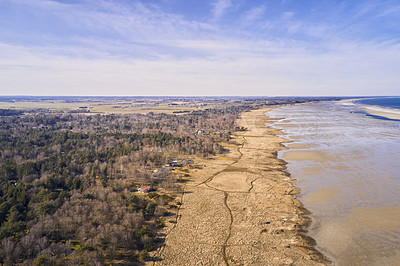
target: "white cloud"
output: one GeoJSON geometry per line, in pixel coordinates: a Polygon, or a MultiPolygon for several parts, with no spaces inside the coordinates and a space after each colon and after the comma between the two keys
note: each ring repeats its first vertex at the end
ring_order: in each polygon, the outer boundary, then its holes
{"type": "MultiPolygon", "coordinates": [[[[259,53],[251,52],[252,48],[244,49],[250,42],[239,42],[233,45],[228,45],[226,53],[217,53],[213,58],[197,58],[153,60],[119,60],[114,58],[104,59],[76,59],[60,56],[53,56],[27,48],[4,45],[0,47],[7,55],[0,58],[0,82],[1,94],[82,95],[224,95],[331,95],[396,94],[398,90],[398,80],[396,70],[400,68],[400,62],[395,59],[400,57],[400,46],[386,47],[378,47],[373,44],[359,45],[336,45],[336,49],[326,53],[316,54],[300,49],[279,48],[277,44],[265,43],[266,48],[261,44],[255,45],[260,47],[259,53]]],[[[202,47],[208,46],[212,50],[219,51],[223,49],[222,44],[210,42],[208,45],[198,44],[202,47]]]]}
{"type": "MultiPolygon", "coordinates": [[[[87,95],[281,95],[365,94],[370,93],[398,94],[399,77],[395,70],[400,69],[400,48],[395,42],[382,43],[361,41],[339,34],[334,25],[301,20],[300,14],[286,11],[274,20],[269,20],[269,28],[255,37],[252,31],[222,31],[216,22],[232,7],[232,1],[222,0],[216,1],[213,9],[214,23],[190,20],[179,15],[166,13],[156,6],[139,3],[129,6],[107,1],[88,0],[79,6],[62,4],[44,0],[28,1],[15,0],[43,14],[48,12],[74,28],[84,28],[89,34],[77,34],[76,43],[63,45],[45,44],[36,46],[0,44],[0,94],[87,95]],[[288,33],[289,37],[274,36],[269,33],[276,31],[288,33]],[[303,39],[290,38],[291,33],[307,36],[303,39]],[[89,8],[90,3],[96,3],[96,9],[89,8]],[[310,36],[319,42],[307,40],[310,36]]],[[[265,6],[256,6],[242,14],[241,18],[250,23],[263,17],[265,6]]]]}
{"type": "Polygon", "coordinates": [[[392,17],[396,19],[400,16],[400,4],[396,1],[385,1],[370,0],[366,1],[363,1],[356,5],[354,9],[355,11],[353,16],[353,20],[363,18],[371,19],[373,18],[392,17]]]}
{"type": "Polygon", "coordinates": [[[62,23],[76,31],[84,30],[89,36],[93,35],[96,37],[103,36],[108,37],[113,40],[118,39],[122,41],[132,41],[145,43],[150,40],[153,41],[198,36],[199,33],[211,31],[215,30],[214,26],[201,21],[189,20],[184,19],[182,15],[166,13],[157,6],[136,1],[130,4],[123,4],[116,1],[94,0],[88,0],[84,1],[79,4],[64,4],[57,2],[46,0],[25,1],[19,0],[14,1],[17,9],[25,10],[29,10],[44,19],[57,19],[56,23],[62,23]]]}
{"type": "Polygon", "coordinates": [[[283,14],[282,12],[281,18],[284,20],[289,20],[293,18],[295,14],[294,12],[284,12],[283,14]]]}
{"type": "Polygon", "coordinates": [[[216,1],[213,5],[212,13],[213,15],[213,20],[216,21],[220,19],[232,5],[231,0],[216,0],[216,1]]]}
{"type": "Polygon", "coordinates": [[[254,7],[244,14],[243,18],[245,22],[251,22],[258,19],[262,18],[266,9],[266,7],[265,5],[261,5],[261,6],[254,7]]]}

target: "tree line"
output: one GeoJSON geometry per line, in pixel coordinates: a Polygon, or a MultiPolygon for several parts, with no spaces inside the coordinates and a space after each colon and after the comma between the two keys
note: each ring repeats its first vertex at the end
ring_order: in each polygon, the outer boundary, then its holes
{"type": "Polygon", "coordinates": [[[232,106],[175,115],[164,114],[88,115],[72,113],[54,113],[46,111],[28,112],[1,112],[0,126],[0,263],[10,264],[42,265],[99,263],[108,264],[117,259],[129,262],[148,260],[147,253],[157,245],[156,233],[166,220],[170,209],[174,207],[173,197],[155,192],[148,195],[137,195],[127,189],[132,186],[151,185],[156,188],[177,189],[176,179],[170,171],[154,176],[153,170],[169,163],[172,158],[183,158],[187,156],[200,156],[204,157],[226,152],[218,143],[229,140],[229,136],[235,129],[234,122],[240,112],[251,108],[232,106]]]}

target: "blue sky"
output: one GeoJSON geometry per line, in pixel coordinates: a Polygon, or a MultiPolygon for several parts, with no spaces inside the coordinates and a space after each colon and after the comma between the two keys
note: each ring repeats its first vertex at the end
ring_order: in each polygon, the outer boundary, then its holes
{"type": "Polygon", "coordinates": [[[400,95],[400,2],[388,0],[343,1],[325,0],[251,0],[150,0],[144,1],[118,0],[0,0],[0,95],[264,95],[268,96],[289,95],[400,95]]]}

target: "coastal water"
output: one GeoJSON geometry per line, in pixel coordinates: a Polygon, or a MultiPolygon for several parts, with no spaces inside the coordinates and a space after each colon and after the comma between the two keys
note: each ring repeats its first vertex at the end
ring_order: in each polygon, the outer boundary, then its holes
{"type": "Polygon", "coordinates": [[[400,121],[400,97],[379,97],[375,98],[368,98],[353,100],[345,100],[340,102],[344,106],[350,106],[353,111],[364,114],[371,117],[379,119],[389,120],[400,121]]]}
{"type": "Polygon", "coordinates": [[[305,207],[311,211],[313,221],[309,233],[317,242],[318,248],[338,265],[399,265],[400,259],[400,121],[377,119],[358,111],[357,105],[342,105],[331,102],[323,102],[299,105],[283,106],[268,112],[268,116],[282,119],[274,121],[271,125],[282,130],[288,141],[286,150],[278,155],[288,162],[288,170],[295,179],[302,192],[299,196],[305,207]]]}
{"type": "Polygon", "coordinates": [[[381,97],[377,98],[370,98],[357,100],[354,102],[361,104],[369,105],[378,106],[385,108],[389,108],[396,109],[400,110],[400,97],[381,97]]]}

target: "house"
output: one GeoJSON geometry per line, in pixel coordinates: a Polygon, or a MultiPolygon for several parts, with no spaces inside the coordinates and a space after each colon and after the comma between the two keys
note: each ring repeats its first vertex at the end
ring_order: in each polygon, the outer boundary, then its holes
{"type": "Polygon", "coordinates": [[[146,187],[139,188],[138,191],[140,193],[147,193],[153,190],[150,186],[144,186],[146,187]]]}
{"type": "Polygon", "coordinates": [[[173,160],[171,164],[169,165],[172,167],[177,167],[179,162],[178,160],[173,160]]]}
{"type": "Polygon", "coordinates": [[[131,192],[133,192],[137,190],[133,187],[130,187],[128,190],[131,192]]]}

